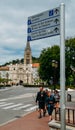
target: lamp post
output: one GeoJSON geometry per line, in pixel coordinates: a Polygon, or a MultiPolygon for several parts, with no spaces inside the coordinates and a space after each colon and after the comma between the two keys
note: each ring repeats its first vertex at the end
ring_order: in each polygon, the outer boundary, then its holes
{"type": "Polygon", "coordinates": [[[56,79],[56,71],[58,66],[58,62],[56,60],[52,60],[53,73],[53,81],[54,89],[55,91],[56,79]]]}
{"type": "Polygon", "coordinates": [[[8,79],[9,75],[7,71],[6,75],[7,81],[7,86],[8,84],[8,79]]]}
{"type": "Polygon", "coordinates": [[[27,85],[29,82],[29,77],[28,68],[26,72],[27,80],[27,85]]]}

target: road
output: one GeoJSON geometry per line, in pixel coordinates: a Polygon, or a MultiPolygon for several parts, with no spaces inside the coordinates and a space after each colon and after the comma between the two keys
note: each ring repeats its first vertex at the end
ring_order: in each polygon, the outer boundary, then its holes
{"type": "Polygon", "coordinates": [[[0,92],[0,125],[3,125],[10,121],[14,120],[21,117],[22,116],[30,112],[35,110],[37,107],[35,103],[35,98],[37,97],[35,97],[38,90],[38,88],[25,88],[22,86],[14,86],[9,89],[4,89],[1,91],[0,92]]]}

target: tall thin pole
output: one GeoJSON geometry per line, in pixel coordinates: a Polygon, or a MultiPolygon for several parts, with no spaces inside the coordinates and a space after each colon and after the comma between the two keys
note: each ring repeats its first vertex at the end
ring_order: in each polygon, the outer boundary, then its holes
{"type": "Polygon", "coordinates": [[[61,130],[66,130],[66,126],[65,119],[66,115],[65,117],[65,7],[64,3],[61,3],[60,10],[60,82],[61,96],[60,102],[61,112],[61,130]]]}

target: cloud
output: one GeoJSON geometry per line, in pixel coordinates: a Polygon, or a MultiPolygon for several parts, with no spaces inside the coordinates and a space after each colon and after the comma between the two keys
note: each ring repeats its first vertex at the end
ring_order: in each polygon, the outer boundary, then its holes
{"type": "Polygon", "coordinates": [[[5,64],[7,62],[14,60],[23,58],[24,54],[24,50],[19,51],[21,50],[16,50],[10,49],[9,51],[9,48],[5,48],[7,47],[3,48],[0,48],[0,65],[5,64]],[[2,54],[2,55],[1,56],[1,54],[2,54]]]}
{"type": "MultiPolygon", "coordinates": [[[[65,25],[66,37],[74,36],[75,34],[75,18],[74,20],[75,14],[75,1],[73,0],[40,0],[17,0],[13,1],[9,0],[0,0],[0,64],[4,64],[4,63],[14,59],[19,58],[19,59],[24,56],[24,50],[26,45],[27,39],[27,19],[28,17],[39,13],[56,7],[60,6],[60,3],[65,3],[65,25]]],[[[55,44],[60,45],[60,36],[55,37],[49,38],[33,41],[30,43],[32,52],[32,55],[37,57],[39,56],[42,49],[48,47],[49,47],[55,44]]]]}

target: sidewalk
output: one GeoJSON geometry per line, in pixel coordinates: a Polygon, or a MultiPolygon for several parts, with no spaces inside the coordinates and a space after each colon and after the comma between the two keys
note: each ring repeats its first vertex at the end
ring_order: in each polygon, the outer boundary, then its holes
{"type": "Polygon", "coordinates": [[[0,126],[0,130],[49,130],[48,121],[48,116],[44,117],[43,117],[40,119],[38,119],[38,112],[36,111],[34,112],[33,112],[29,114],[28,114],[25,116],[18,119],[3,126],[0,126]]]}

